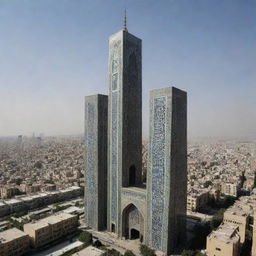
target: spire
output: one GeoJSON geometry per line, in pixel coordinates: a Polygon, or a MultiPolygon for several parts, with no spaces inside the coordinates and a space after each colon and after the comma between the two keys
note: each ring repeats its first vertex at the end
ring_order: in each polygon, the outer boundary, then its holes
{"type": "Polygon", "coordinates": [[[125,7],[124,20],[124,26],[123,30],[126,32],[128,32],[127,25],[127,18],[126,13],[126,9],[125,7]]]}

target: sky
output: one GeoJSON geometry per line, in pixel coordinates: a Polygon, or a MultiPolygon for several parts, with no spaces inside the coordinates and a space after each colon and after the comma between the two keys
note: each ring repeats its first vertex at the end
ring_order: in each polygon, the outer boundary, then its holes
{"type": "Polygon", "coordinates": [[[123,28],[124,7],[127,9],[127,22],[129,32],[142,39],[143,55],[142,63],[143,69],[143,135],[147,137],[149,128],[149,90],[169,86],[174,86],[186,91],[188,95],[188,137],[231,136],[239,137],[256,136],[256,0],[250,0],[99,0],[0,0],[0,136],[30,135],[34,134],[57,135],[82,134],[84,129],[84,96],[99,93],[108,94],[108,37],[123,28]]]}

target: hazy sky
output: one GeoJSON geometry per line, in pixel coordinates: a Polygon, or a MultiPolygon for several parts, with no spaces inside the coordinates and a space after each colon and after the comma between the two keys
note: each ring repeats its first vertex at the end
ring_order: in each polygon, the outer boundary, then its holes
{"type": "MultiPolygon", "coordinates": [[[[83,133],[84,117],[84,96],[97,93],[107,94],[108,88],[107,70],[108,50],[108,37],[122,28],[125,0],[0,0],[0,136],[23,134],[42,133],[49,135],[83,133]]],[[[151,89],[173,85],[188,92],[188,136],[256,136],[256,0],[248,0],[126,0],[129,31],[143,40],[143,130],[147,135],[148,127],[148,96],[151,89]]]]}

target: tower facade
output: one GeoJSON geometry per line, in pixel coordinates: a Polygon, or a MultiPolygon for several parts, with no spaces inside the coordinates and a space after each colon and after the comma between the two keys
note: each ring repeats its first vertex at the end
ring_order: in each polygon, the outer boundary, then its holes
{"type": "Polygon", "coordinates": [[[185,92],[173,87],[164,88],[151,91],[150,96],[150,132],[148,158],[147,185],[142,184],[142,63],[141,40],[128,32],[125,19],[124,29],[111,36],[109,40],[109,96],[97,95],[86,97],[85,104],[85,144],[86,148],[85,175],[85,216],[87,224],[94,229],[101,230],[105,228],[121,237],[128,239],[137,239],[155,249],[163,251],[169,254],[174,252],[185,241],[186,231],[187,165],[187,97],[185,92]]]}
{"type": "Polygon", "coordinates": [[[148,231],[146,235],[146,243],[150,246],[158,250],[164,251],[168,254],[173,253],[176,248],[180,246],[181,241],[185,241],[186,224],[185,220],[186,212],[187,186],[187,111],[186,113],[187,103],[186,92],[173,87],[153,90],[150,94],[150,128],[149,151],[149,157],[147,179],[147,227],[148,231]]]}
{"type": "Polygon", "coordinates": [[[108,96],[104,95],[93,95],[85,97],[85,216],[88,226],[96,230],[102,230],[106,229],[107,219],[107,131],[108,109],[108,96]]]}
{"type": "Polygon", "coordinates": [[[108,230],[116,233],[121,234],[121,187],[135,186],[141,183],[141,169],[142,129],[142,80],[141,57],[141,40],[129,33],[126,28],[111,36],[109,40],[109,103],[108,107],[109,111],[108,132],[108,230]]]}

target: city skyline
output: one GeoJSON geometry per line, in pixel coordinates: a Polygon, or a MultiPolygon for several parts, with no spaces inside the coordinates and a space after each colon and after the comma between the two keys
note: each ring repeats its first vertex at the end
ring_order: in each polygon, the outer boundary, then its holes
{"type": "MultiPolygon", "coordinates": [[[[47,135],[82,134],[84,121],[83,108],[84,95],[90,95],[96,92],[107,93],[107,83],[108,35],[123,28],[124,1],[118,1],[67,1],[56,2],[50,1],[13,1],[1,1],[0,15],[1,19],[0,32],[3,39],[0,43],[1,54],[0,71],[0,136],[39,133],[47,135]]],[[[190,96],[188,103],[188,136],[256,136],[256,88],[255,55],[256,31],[255,2],[221,1],[168,1],[160,3],[153,1],[126,1],[129,31],[143,38],[143,94],[147,96],[143,97],[143,131],[144,137],[148,135],[148,121],[149,90],[173,85],[187,91],[190,96]]]]}

